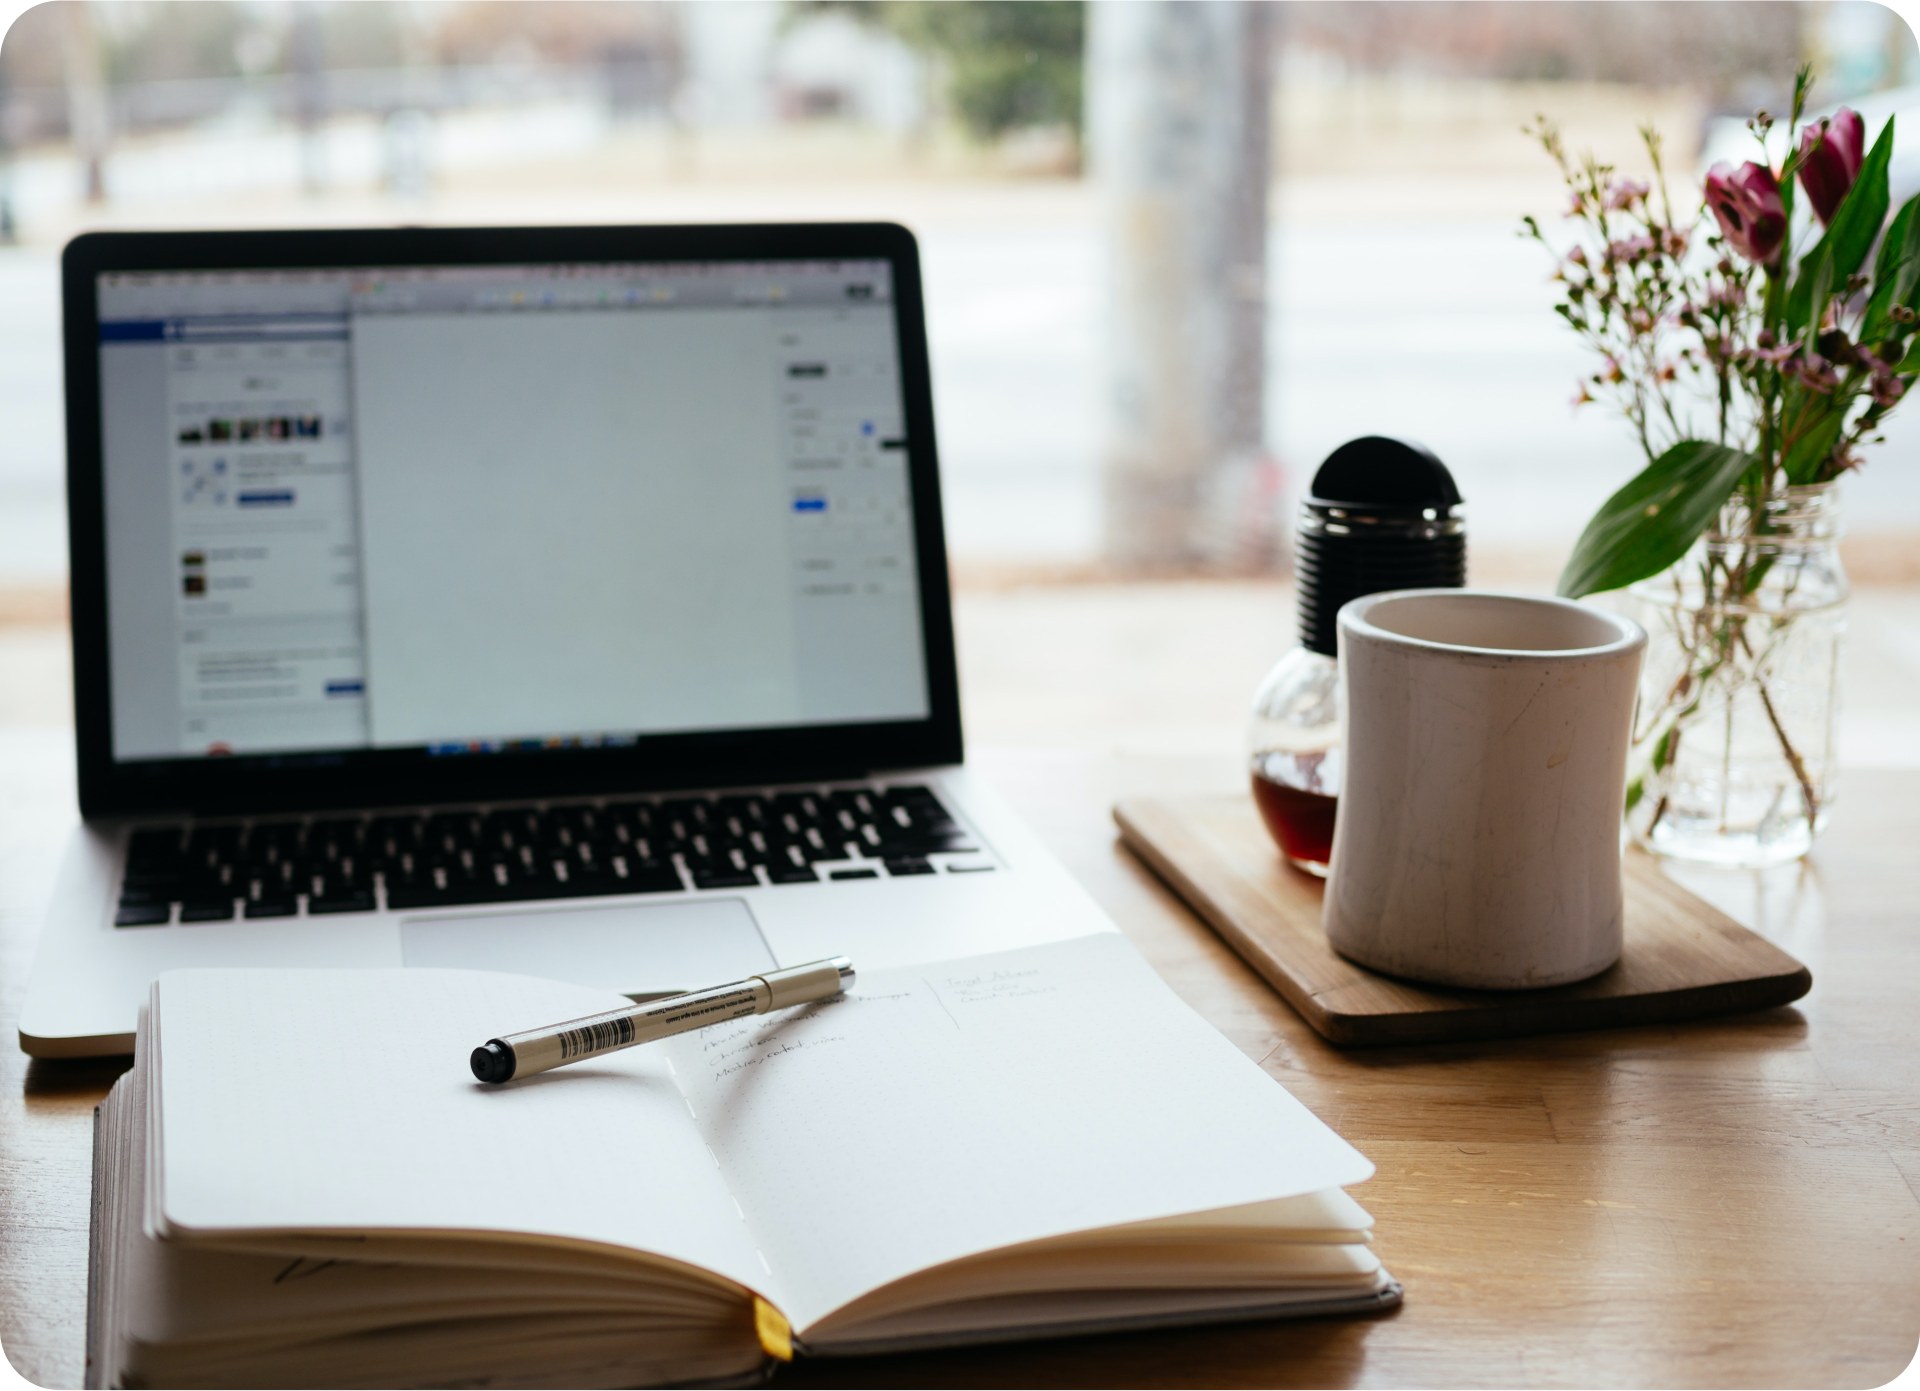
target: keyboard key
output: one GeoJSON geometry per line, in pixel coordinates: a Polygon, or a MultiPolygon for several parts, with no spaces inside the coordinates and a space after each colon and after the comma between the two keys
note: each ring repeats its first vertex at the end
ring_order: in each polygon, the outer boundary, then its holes
{"type": "Polygon", "coordinates": [[[794,844],[809,861],[850,859],[844,843],[823,834],[819,828],[809,827],[794,844]]]}
{"type": "Polygon", "coordinates": [[[876,879],[880,877],[878,869],[854,868],[852,869],[837,869],[829,872],[829,879],[836,880],[876,879]]]}
{"type": "Polygon", "coordinates": [[[397,883],[389,881],[386,888],[386,905],[389,910],[406,910],[449,905],[454,902],[445,895],[444,891],[429,882],[419,882],[405,881],[397,883]]]}
{"type": "Polygon", "coordinates": [[[792,820],[787,829],[795,834],[800,827],[817,824],[823,813],[823,808],[813,794],[799,793],[782,793],[772,799],[773,820],[777,823],[792,820]]]}
{"type": "Polygon", "coordinates": [[[890,858],[884,861],[888,874],[897,877],[923,875],[930,875],[938,872],[925,858],[910,858],[890,858]]]}
{"type": "Polygon", "coordinates": [[[120,903],[124,905],[159,903],[164,904],[180,900],[178,879],[161,879],[154,877],[129,875],[123,882],[120,903]]]}
{"type": "Polygon", "coordinates": [[[799,867],[770,863],[765,867],[769,881],[776,884],[815,883],[821,882],[811,865],[803,864],[799,867]]]}
{"type": "Polygon", "coordinates": [[[417,851],[423,846],[424,818],[397,816],[376,817],[369,825],[365,839],[367,853],[376,864],[388,864],[396,861],[404,854],[417,851]]]}
{"type": "Polygon", "coordinates": [[[430,854],[452,856],[464,849],[469,850],[481,845],[485,827],[482,818],[474,814],[440,814],[429,818],[420,843],[430,854]]]}
{"type": "Polygon", "coordinates": [[[249,830],[245,839],[246,858],[257,862],[279,860],[298,853],[305,840],[305,826],[298,822],[255,823],[249,830]]]}
{"type": "Polygon", "coordinates": [[[203,922],[231,920],[235,914],[235,900],[231,898],[190,901],[183,903],[180,918],[181,922],[203,922]]]}
{"type": "Polygon", "coordinates": [[[485,819],[480,840],[488,850],[514,850],[524,846],[540,845],[545,838],[541,819],[537,811],[526,809],[492,811],[485,819]]]}
{"type": "Polygon", "coordinates": [[[880,801],[874,823],[888,852],[897,856],[920,856],[929,853],[961,853],[975,850],[964,833],[929,788],[921,786],[890,789],[880,801]]]}
{"type": "Polygon", "coordinates": [[[556,832],[564,830],[567,834],[565,840],[569,844],[589,843],[611,833],[613,821],[591,806],[571,806],[549,809],[546,819],[556,832]]]}
{"type": "Polygon", "coordinates": [[[244,914],[247,919],[290,917],[296,915],[298,910],[297,899],[260,899],[248,901],[245,905],[244,914]]]}
{"type": "Polygon", "coordinates": [[[312,874],[304,886],[307,894],[307,911],[310,916],[323,914],[369,912],[374,911],[376,907],[371,881],[363,875],[355,875],[350,859],[331,872],[312,874]]]}
{"type": "Polygon", "coordinates": [[[714,809],[713,804],[704,799],[694,798],[669,799],[659,806],[658,817],[669,823],[677,821],[685,823],[689,835],[698,830],[704,831],[711,825],[714,809]]]}
{"type": "Polygon", "coordinates": [[[655,826],[655,809],[649,804],[641,802],[619,802],[607,804],[604,810],[604,819],[610,827],[625,827],[630,838],[649,834],[655,826]]]}
{"type": "Polygon", "coordinates": [[[233,863],[221,863],[208,866],[196,866],[182,877],[183,897],[198,901],[237,896],[245,882],[245,876],[237,876],[233,863]]]}
{"type": "Polygon", "coordinates": [[[763,828],[770,824],[770,811],[765,798],[747,796],[731,796],[718,799],[716,809],[720,821],[737,821],[742,829],[732,832],[737,836],[750,829],[763,828]]]}
{"type": "Polygon", "coordinates": [[[240,843],[245,827],[241,825],[206,825],[196,826],[189,832],[186,849],[189,856],[209,850],[230,851],[240,843]]]}
{"type": "Polygon", "coordinates": [[[216,826],[212,827],[196,827],[190,832],[181,863],[184,874],[205,879],[217,879],[221,870],[229,870],[240,857],[243,826],[216,826]]]}
{"type": "Polygon", "coordinates": [[[603,892],[623,894],[640,893],[683,892],[685,887],[672,864],[656,862],[629,870],[628,876],[610,881],[603,892]]]}
{"type": "Polygon", "coordinates": [[[739,870],[729,866],[707,870],[690,866],[691,876],[697,889],[709,889],[758,887],[759,880],[752,870],[739,870]]]}
{"type": "Polygon", "coordinates": [[[309,844],[359,844],[364,838],[366,823],[359,818],[336,818],[315,821],[308,828],[307,839],[309,844]]]}
{"type": "Polygon", "coordinates": [[[802,866],[811,862],[809,853],[810,845],[803,841],[782,841],[777,839],[769,843],[767,859],[771,862],[802,866]]]}
{"type": "Polygon", "coordinates": [[[177,867],[183,856],[183,831],[180,826],[139,829],[130,836],[127,863],[129,868],[154,869],[177,867]]]}
{"type": "Polygon", "coordinates": [[[345,894],[316,899],[310,896],[307,909],[309,916],[333,914],[374,912],[376,907],[373,894],[368,890],[359,893],[345,894]]]}
{"type": "Polygon", "coordinates": [[[130,904],[123,902],[117,910],[114,921],[115,927],[124,927],[164,924],[170,921],[171,905],[165,902],[138,904],[130,904]]]}

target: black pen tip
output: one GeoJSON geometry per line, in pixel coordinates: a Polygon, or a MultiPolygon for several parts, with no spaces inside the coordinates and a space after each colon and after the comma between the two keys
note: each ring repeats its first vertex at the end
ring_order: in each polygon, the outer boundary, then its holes
{"type": "Polygon", "coordinates": [[[515,1070],[516,1059],[511,1049],[496,1039],[474,1049],[469,1060],[475,1077],[483,1083],[502,1083],[511,1079],[515,1070]]]}

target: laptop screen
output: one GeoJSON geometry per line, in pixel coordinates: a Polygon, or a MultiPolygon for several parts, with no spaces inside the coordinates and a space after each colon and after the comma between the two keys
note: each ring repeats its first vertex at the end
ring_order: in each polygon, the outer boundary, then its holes
{"type": "Polygon", "coordinates": [[[422,266],[288,271],[104,272],[97,280],[112,760],[119,762],[331,750],[419,749],[445,756],[629,745],[647,735],[925,720],[930,708],[891,265],[886,259],[422,266]]]}

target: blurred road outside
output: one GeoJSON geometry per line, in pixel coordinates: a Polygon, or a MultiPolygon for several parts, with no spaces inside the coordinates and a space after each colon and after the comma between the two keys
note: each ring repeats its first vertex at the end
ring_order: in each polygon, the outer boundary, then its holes
{"type": "MultiPolygon", "coordinates": [[[[300,192],[292,136],[272,128],[127,138],[109,164],[111,202],[90,210],[73,199],[73,169],[54,152],[22,159],[12,172],[23,243],[0,249],[0,500],[0,587],[58,586],[64,574],[57,255],[63,241],[83,228],[890,218],[911,226],[922,239],[949,540],[959,568],[1071,574],[1096,565],[1100,516],[1103,248],[1098,191],[1078,179],[948,169],[886,134],[831,122],[779,127],[745,136],[612,126],[583,105],[529,118],[516,142],[488,144],[497,113],[448,117],[434,138],[449,151],[428,193],[398,198],[344,169],[322,194],[300,192]]],[[[1305,81],[1281,97],[1282,175],[1273,188],[1270,248],[1269,441],[1296,490],[1333,446],[1359,433],[1406,433],[1434,447],[1461,481],[1475,551],[1555,565],[1595,505],[1640,466],[1625,426],[1590,407],[1576,414],[1569,403],[1587,360],[1553,314],[1544,253],[1514,233],[1522,212],[1553,221],[1563,199],[1545,158],[1517,129],[1534,109],[1552,110],[1576,147],[1589,142],[1630,170],[1641,166],[1633,125],[1650,115],[1667,129],[1678,167],[1689,169],[1701,112],[1685,95],[1583,84],[1393,84],[1365,97],[1346,92],[1338,138],[1315,139],[1334,122],[1305,81]]],[[[1846,485],[1855,548],[1873,575],[1920,575],[1900,538],[1920,534],[1920,414],[1897,415],[1870,468],[1846,485]]]]}
{"type": "MultiPolygon", "coordinates": [[[[84,228],[885,219],[909,225],[921,238],[969,744],[1068,747],[1213,758],[1229,781],[1238,776],[1245,705],[1262,671],[1292,640],[1292,590],[1284,578],[1116,583],[1100,567],[1104,247],[1098,190],[1059,171],[1059,145],[1014,139],[989,152],[958,147],[948,137],[831,117],[713,130],[614,118],[597,100],[556,98],[516,109],[443,112],[424,136],[429,177],[395,192],[376,127],[344,118],[324,128],[326,187],[303,193],[296,136],[242,110],[188,129],[118,138],[106,167],[107,203],[81,204],[71,155],[55,145],[21,152],[9,174],[21,241],[0,253],[0,724],[68,738],[58,248],[84,228]]],[[[1355,434],[1396,432],[1425,440],[1454,470],[1468,503],[1473,583],[1544,592],[1591,509],[1641,466],[1624,424],[1569,403],[1588,362],[1555,317],[1543,253],[1515,235],[1523,212],[1553,223],[1564,199],[1547,159],[1518,129],[1541,110],[1631,174],[1645,167],[1634,126],[1651,117],[1666,133],[1677,184],[1692,180],[1709,114],[1694,91],[1576,82],[1329,74],[1308,63],[1281,67],[1269,268],[1269,442],[1296,493],[1328,450],[1355,434]]],[[[1857,765],[1920,765],[1920,408],[1899,416],[1865,472],[1846,484],[1855,580],[1841,761],[1857,765]]]]}

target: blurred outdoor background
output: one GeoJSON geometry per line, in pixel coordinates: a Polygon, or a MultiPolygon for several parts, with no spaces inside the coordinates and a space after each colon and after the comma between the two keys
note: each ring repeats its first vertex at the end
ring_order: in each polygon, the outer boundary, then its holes
{"type": "MultiPolygon", "coordinates": [[[[1570,404],[1586,359],[1554,314],[1546,254],[1515,234],[1522,213],[1553,229],[1566,202],[1550,162],[1520,127],[1539,112],[1628,173],[1646,172],[1638,125],[1663,132],[1676,201],[1694,202],[1705,162],[1741,152],[1753,110],[1784,111],[1796,65],[1815,63],[1817,109],[1847,101],[1878,121],[1901,112],[1895,198],[1920,189],[1920,58],[1906,22],[1866,0],[1509,3],[1505,0],[1156,4],[543,0],[239,0],[55,0],[19,17],[0,56],[0,725],[66,721],[64,512],[57,264],[61,244],[85,228],[887,218],[907,224],[923,247],[946,517],[955,573],[970,737],[1232,753],[1253,682],[1292,639],[1287,540],[1298,495],[1331,448],[1360,433],[1415,436],[1450,464],[1467,499],[1473,583],[1546,590],[1590,511],[1643,464],[1622,422],[1570,404]]],[[[1907,714],[1920,656],[1920,408],[1909,408],[1847,489],[1849,565],[1859,583],[1846,759],[1920,763],[1920,734],[1907,714]]]]}

